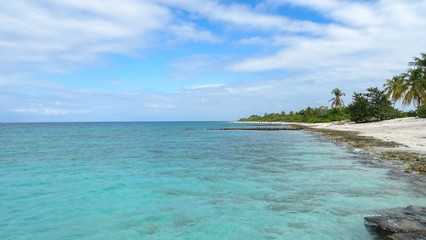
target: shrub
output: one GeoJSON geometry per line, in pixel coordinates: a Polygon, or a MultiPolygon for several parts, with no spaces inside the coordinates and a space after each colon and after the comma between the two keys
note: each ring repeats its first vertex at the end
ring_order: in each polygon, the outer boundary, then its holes
{"type": "Polygon", "coordinates": [[[389,101],[384,93],[384,91],[382,91],[377,88],[369,88],[367,93],[365,94],[369,100],[371,108],[370,108],[372,116],[372,118],[379,120],[383,120],[388,119],[395,118],[398,113],[398,111],[392,107],[392,103],[389,101]]]}
{"type": "Polygon", "coordinates": [[[416,111],[418,117],[422,118],[426,118],[426,105],[421,105],[423,106],[419,106],[416,111]]]}
{"type": "Polygon", "coordinates": [[[392,104],[387,98],[383,91],[382,91],[377,88],[368,88],[366,93],[354,93],[353,101],[348,107],[348,112],[350,116],[350,121],[361,122],[366,122],[372,120],[382,120],[394,118],[400,114],[399,111],[392,107],[392,104]]]}
{"type": "Polygon", "coordinates": [[[369,121],[372,117],[370,111],[370,107],[371,107],[369,102],[365,95],[361,93],[354,93],[353,97],[353,101],[347,108],[350,118],[351,121],[360,122],[364,122],[369,121]]]}
{"type": "Polygon", "coordinates": [[[417,116],[417,112],[413,110],[409,110],[411,111],[406,112],[407,117],[416,117],[417,116]]]}

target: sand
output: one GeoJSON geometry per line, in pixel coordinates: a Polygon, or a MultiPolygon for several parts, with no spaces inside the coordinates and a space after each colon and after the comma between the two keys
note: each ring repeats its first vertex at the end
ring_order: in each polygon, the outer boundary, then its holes
{"type": "Polygon", "coordinates": [[[411,151],[426,154],[426,118],[415,118],[411,117],[409,118],[402,118],[369,123],[329,123],[307,124],[299,124],[301,125],[305,125],[313,128],[328,129],[343,131],[353,131],[362,136],[368,136],[388,142],[394,142],[404,145],[398,148],[398,150],[405,151],[411,151]]]}

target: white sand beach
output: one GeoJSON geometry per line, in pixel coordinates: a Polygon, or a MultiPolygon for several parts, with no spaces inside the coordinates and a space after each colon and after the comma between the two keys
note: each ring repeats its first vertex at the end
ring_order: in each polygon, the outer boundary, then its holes
{"type": "Polygon", "coordinates": [[[351,131],[358,132],[359,135],[365,136],[369,136],[386,141],[392,141],[404,145],[404,147],[398,147],[402,150],[413,151],[426,154],[426,118],[417,118],[412,117],[408,118],[404,118],[388,120],[378,122],[366,123],[329,123],[307,124],[300,124],[315,128],[339,130],[344,131],[351,131]]]}

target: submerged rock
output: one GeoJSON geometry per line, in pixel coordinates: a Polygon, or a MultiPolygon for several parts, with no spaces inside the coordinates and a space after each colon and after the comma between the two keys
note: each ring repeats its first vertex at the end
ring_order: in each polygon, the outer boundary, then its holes
{"type": "Polygon", "coordinates": [[[370,226],[377,228],[377,230],[384,233],[384,234],[399,233],[415,232],[422,231],[426,231],[426,222],[422,221],[418,218],[411,216],[376,216],[372,217],[366,217],[365,219],[370,226]]]}
{"type": "Polygon", "coordinates": [[[411,240],[415,239],[416,240],[426,239],[426,208],[417,206],[410,206],[406,208],[400,208],[389,210],[384,212],[385,215],[379,216],[365,217],[365,222],[366,226],[386,239],[411,240]]]}
{"type": "Polygon", "coordinates": [[[424,233],[399,233],[388,236],[384,239],[389,240],[426,240],[426,232],[422,232],[424,233]]]}
{"type": "Polygon", "coordinates": [[[406,170],[408,172],[417,172],[421,173],[426,174],[426,156],[421,154],[408,152],[400,151],[384,151],[378,155],[380,159],[393,160],[401,160],[405,163],[410,165],[409,166],[406,170]]]}
{"type": "Polygon", "coordinates": [[[345,143],[350,147],[362,149],[371,151],[373,149],[377,148],[381,148],[377,154],[376,150],[378,149],[372,151],[372,153],[381,159],[392,160],[401,160],[408,165],[407,172],[415,172],[426,175],[426,154],[413,153],[405,151],[392,151],[388,150],[384,151],[383,148],[386,149],[404,146],[398,143],[386,141],[366,136],[361,136],[358,132],[350,131],[344,131],[333,129],[320,128],[310,127],[306,125],[288,124],[293,127],[303,127],[305,131],[316,132],[322,135],[332,141],[345,143]]]}

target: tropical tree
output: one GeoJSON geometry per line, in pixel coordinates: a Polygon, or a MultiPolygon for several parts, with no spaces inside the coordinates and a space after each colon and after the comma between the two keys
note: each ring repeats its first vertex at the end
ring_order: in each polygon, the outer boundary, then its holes
{"type": "Polygon", "coordinates": [[[344,94],[340,89],[336,88],[332,90],[332,94],[336,96],[328,101],[331,102],[332,102],[331,105],[332,108],[340,108],[344,106],[344,103],[342,99],[340,98],[343,96],[345,96],[345,92],[344,94]]]}
{"type": "Polygon", "coordinates": [[[410,67],[407,72],[393,77],[390,81],[389,78],[383,86],[386,96],[391,99],[394,103],[403,98],[402,106],[407,106],[413,103],[415,107],[418,107],[426,105],[426,53],[421,53],[421,57],[414,57],[414,61],[408,63],[410,67]]]}
{"type": "Polygon", "coordinates": [[[409,63],[410,68],[407,73],[405,82],[406,86],[406,91],[405,96],[403,101],[403,105],[409,105],[412,103],[417,107],[426,105],[426,53],[421,53],[421,57],[414,57],[414,61],[409,63]]]}
{"type": "Polygon", "coordinates": [[[406,82],[406,86],[407,90],[405,94],[405,96],[403,100],[403,105],[407,106],[413,103],[415,107],[418,107],[422,105],[426,105],[426,75],[424,71],[421,67],[418,67],[413,69],[413,68],[409,69],[407,76],[406,82]]]}
{"type": "Polygon", "coordinates": [[[396,102],[404,97],[407,89],[407,86],[405,82],[405,74],[402,74],[394,76],[393,75],[392,79],[387,79],[385,84],[383,85],[384,89],[384,94],[385,92],[386,97],[391,99],[395,105],[396,102]]]}
{"type": "Polygon", "coordinates": [[[353,102],[348,105],[347,110],[349,114],[350,118],[351,121],[360,122],[364,122],[369,121],[372,117],[370,109],[371,108],[370,103],[368,99],[365,95],[364,93],[357,93],[355,92],[353,96],[353,102]]]}
{"type": "Polygon", "coordinates": [[[360,122],[364,122],[372,120],[381,120],[393,118],[398,114],[398,111],[392,107],[392,103],[388,100],[384,92],[379,90],[378,88],[368,88],[366,93],[354,93],[353,97],[353,101],[347,108],[351,121],[360,122]]]}
{"type": "Polygon", "coordinates": [[[392,104],[388,99],[384,93],[385,92],[380,90],[376,87],[374,88],[368,88],[366,93],[365,94],[370,104],[369,112],[373,118],[381,120],[394,118],[396,115],[397,111],[392,106],[392,104]]]}
{"type": "Polygon", "coordinates": [[[414,57],[414,61],[409,63],[409,66],[414,66],[415,68],[419,68],[423,69],[423,72],[426,73],[426,53],[421,53],[421,57],[420,58],[416,57],[414,57]]]}

